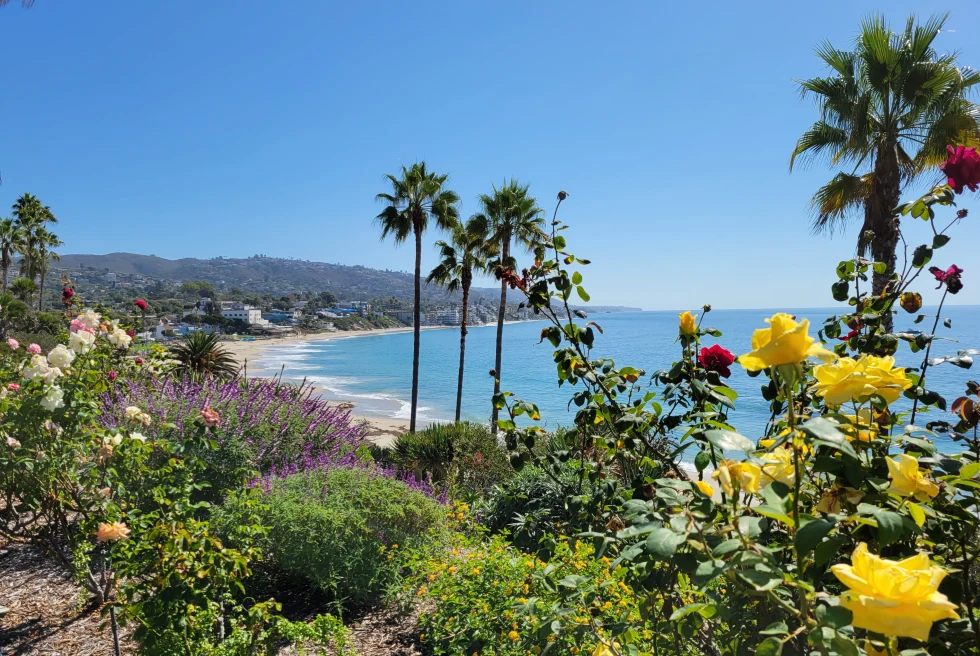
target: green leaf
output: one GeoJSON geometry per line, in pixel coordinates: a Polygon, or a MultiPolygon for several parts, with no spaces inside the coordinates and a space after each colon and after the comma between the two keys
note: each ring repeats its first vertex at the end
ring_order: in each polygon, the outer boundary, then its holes
{"type": "Polygon", "coordinates": [[[710,605],[706,603],[692,603],[675,610],[668,620],[672,621],[676,621],[694,612],[699,612],[710,605]]]}
{"type": "Polygon", "coordinates": [[[879,275],[884,274],[887,270],[887,263],[883,262],[874,262],[872,266],[874,272],[879,275]]]}
{"type": "Polygon", "coordinates": [[[959,477],[965,479],[971,479],[979,473],[980,473],[980,462],[965,465],[959,472],[959,477]]]}
{"type": "Polygon", "coordinates": [[[795,544],[797,551],[804,555],[809,554],[835,526],[835,523],[824,519],[814,519],[802,525],[796,535],[795,544]]]}
{"type": "Polygon", "coordinates": [[[947,236],[942,234],[938,234],[934,236],[933,243],[933,249],[940,248],[948,243],[951,238],[947,236]]]}
{"type": "Polygon", "coordinates": [[[762,570],[748,570],[739,572],[738,576],[748,582],[758,591],[766,591],[774,589],[783,583],[784,579],[782,573],[778,572],[761,571],[762,570]]]}
{"type": "Polygon", "coordinates": [[[890,511],[880,511],[875,514],[878,525],[878,536],[881,546],[886,546],[902,537],[904,532],[903,519],[900,514],[890,511]]]}
{"type": "Polygon", "coordinates": [[[768,637],[760,643],[755,652],[756,656],[778,656],[782,653],[783,643],[779,638],[773,637],[768,637]]]}
{"type": "Polygon", "coordinates": [[[832,295],[835,300],[841,302],[846,301],[849,296],[849,284],[845,279],[832,284],[832,295]]]}
{"type": "Polygon", "coordinates": [[[759,632],[760,635],[774,636],[777,635],[789,635],[789,630],[787,624],[782,621],[778,621],[771,624],[759,632]]]}
{"type": "Polygon", "coordinates": [[[586,302],[590,302],[590,297],[583,287],[577,285],[576,289],[578,294],[582,301],[586,302]]]}
{"type": "Polygon", "coordinates": [[[703,586],[711,581],[727,569],[727,565],[724,561],[716,560],[708,560],[698,564],[697,568],[692,576],[692,581],[699,586],[703,586]]]}
{"type": "Polygon", "coordinates": [[[679,546],[687,540],[687,535],[678,534],[667,528],[660,528],[653,531],[647,539],[646,546],[647,552],[651,554],[654,558],[662,560],[669,560],[674,554],[679,546]]]}
{"type": "Polygon", "coordinates": [[[931,248],[925,245],[920,245],[914,250],[912,265],[916,268],[922,268],[931,260],[933,252],[931,248]]]}
{"type": "Polygon", "coordinates": [[[583,278],[580,272],[577,271],[573,273],[572,278],[572,283],[576,285],[580,285],[582,282],[583,278]]]}
{"type": "Polygon", "coordinates": [[[749,453],[755,450],[756,446],[754,442],[748,438],[735,432],[716,429],[712,429],[704,432],[704,436],[713,446],[724,451],[729,451],[738,450],[749,453]]]}
{"type": "Polygon", "coordinates": [[[853,458],[857,459],[857,454],[846,438],[844,434],[838,430],[838,426],[835,422],[823,417],[817,417],[802,424],[799,428],[820,443],[825,444],[853,458]]]}
{"type": "Polygon", "coordinates": [[[554,239],[554,246],[559,250],[566,248],[566,242],[565,238],[561,235],[557,235],[554,239]]]}
{"type": "Polygon", "coordinates": [[[769,505],[763,505],[753,509],[755,512],[766,517],[779,521],[791,527],[794,525],[793,519],[781,508],[774,507],[769,505]]]}
{"type": "Polygon", "coordinates": [[[739,549],[741,545],[741,539],[733,538],[724,541],[717,545],[712,551],[712,556],[715,558],[720,558],[726,555],[733,553],[739,549]]]}
{"type": "Polygon", "coordinates": [[[765,518],[759,517],[743,516],[738,519],[738,529],[741,534],[751,539],[755,539],[765,531],[768,527],[768,523],[765,518]]]}
{"type": "Polygon", "coordinates": [[[710,458],[709,454],[705,451],[701,451],[695,456],[694,463],[696,468],[698,472],[703,472],[707,467],[710,463],[710,458]]]}

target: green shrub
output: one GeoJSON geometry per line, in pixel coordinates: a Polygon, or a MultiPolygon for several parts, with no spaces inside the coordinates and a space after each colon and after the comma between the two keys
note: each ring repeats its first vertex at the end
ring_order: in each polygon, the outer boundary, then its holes
{"type": "Polygon", "coordinates": [[[468,422],[459,422],[454,424],[435,424],[417,433],[406,433],[398,438],[389,453],[381,455],[381,461],[388,457],[401,471],[414,474],[419,479],[430,477],[434,483],[443,483],[453,497],[473,499],[489,491],[492,487],[505,481],[513,474],[506,452],[495,436],[484,426],[468,422]]]}
{"type": "MultiPolygon", "coordinates": [[[[311,581],[338,602],[359,605],[374,599],[397,577],[397,564],[390,552],[423,541],[427,532],[441,524],[445,511],[439,503],[401,482],[370,468],[353,467],[306,472],[264,482],[263,506],[259,511],[259,522],[270,530],[258,543],[273,568],[285,574],[311,581]]],[[[250,508],[239,506],[234,498],[217,513],[216,524],[228,532],[250,508]]]]}

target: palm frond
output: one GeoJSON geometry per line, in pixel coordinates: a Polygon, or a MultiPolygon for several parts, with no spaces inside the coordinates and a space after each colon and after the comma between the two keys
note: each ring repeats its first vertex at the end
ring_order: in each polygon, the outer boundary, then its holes
{"type": "Polygon", "coordinates": [[[827,231],[832,232],[836,229],[843,226],[857,208],[861,207],[873,190],[872,175],[868,173],[860,176],[839,173],[832,180],[817,191],[811,201],[811,206],[815,213],[812,226],[815,233],[827,231]]]}

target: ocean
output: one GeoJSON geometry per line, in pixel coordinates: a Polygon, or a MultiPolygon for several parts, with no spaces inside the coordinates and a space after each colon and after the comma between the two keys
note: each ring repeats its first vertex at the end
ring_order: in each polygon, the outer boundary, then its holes
{"type": "MultiPolygon", "coordinates": [[[[359,415],[407,419],[410,413],[412,334],[408,332],[382,335],[360,335],[270,347],[252,364],[261,367],[256,375],[271,375],[285,365],[284,377],[295,382],[304,378],[323,390],[327,399],[354,402],[359,415]]],[[[538,405],[545,428],[570,424],[575,410],[567,408],[574,389],[567,385],[558,387],[550,342],[538,343],[544,322],[528,321],[504,326],[502,388],[538,405]]],[[[677,341],[677,312],[594,313],[588,320],[597,322],[605,332],[596,339],[592,357],[612,357],[619,366],[631,365],[650,374],[679,358],[680,347],[677,341]]],[[[418,421],[424,423],[452,421],[454,414],[459,354],[459,329],[446,329],[422,331],[418,421]]],[[[493,381],[489,374],[494,365],[495,326],[479,326],[468,329],[462,418],[484,423],[490,418],[493,381]]],[[[740,394],[730,420],[742,434],[755,438],[762,434],[769,415],[768,404],[759,393],[763,378],[750,378],[736,363],[728,384],[740,394]]],[[[701,325],[720,329],[722,337],[705,339],[704,346],[717,342],[737,355],[750,350],[751,335],[774,310],[712,310],[701,325]]],[[[980,306],[955,306],[944,309],[943,316],[951,320],[951,329],[940,324],[936,335],[953,341],[936,340],[930,357],[953,355],[959,349],[980,347],[980,306]]],[[[944,395],[949,403],[965,392],[965,381],[980,377],[980,373],[946,364],[929,368],[926,387],[944,395]]],[[[811,334],[815,336],[824,319],[836,312],[832,309],[785,310],[811,322],[811,334]]],[[[931,330],[932,320],[927,319],[915,326],[914,317],[903,312],[896,316],[895,330],[931,330]]],[[[919,366],[923,353],[912,353],[903,341],[896,356],[902,366],[919,366]]],[[[960,450],[950,441],[938,440],[942,451],[960,450]]]]}

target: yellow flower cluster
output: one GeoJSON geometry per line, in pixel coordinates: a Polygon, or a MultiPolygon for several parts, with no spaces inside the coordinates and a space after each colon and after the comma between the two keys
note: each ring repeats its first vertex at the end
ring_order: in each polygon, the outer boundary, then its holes
{"type": "Polygon", "coordinates": [[[828,405],[836,407],[851,401],[863,402],[876,393],[890,403],[896,401],[904,390],[908,389],[912,383],[907,377],[904,368],[896,367],[894,358],[890,356],[881,357],[870,355],[864,355],[857,360],[850,358],[842,358],[833,363],[817,366],[813,372],[817,382],[813,387],[814,392],[823,398],[828,405]]]}

